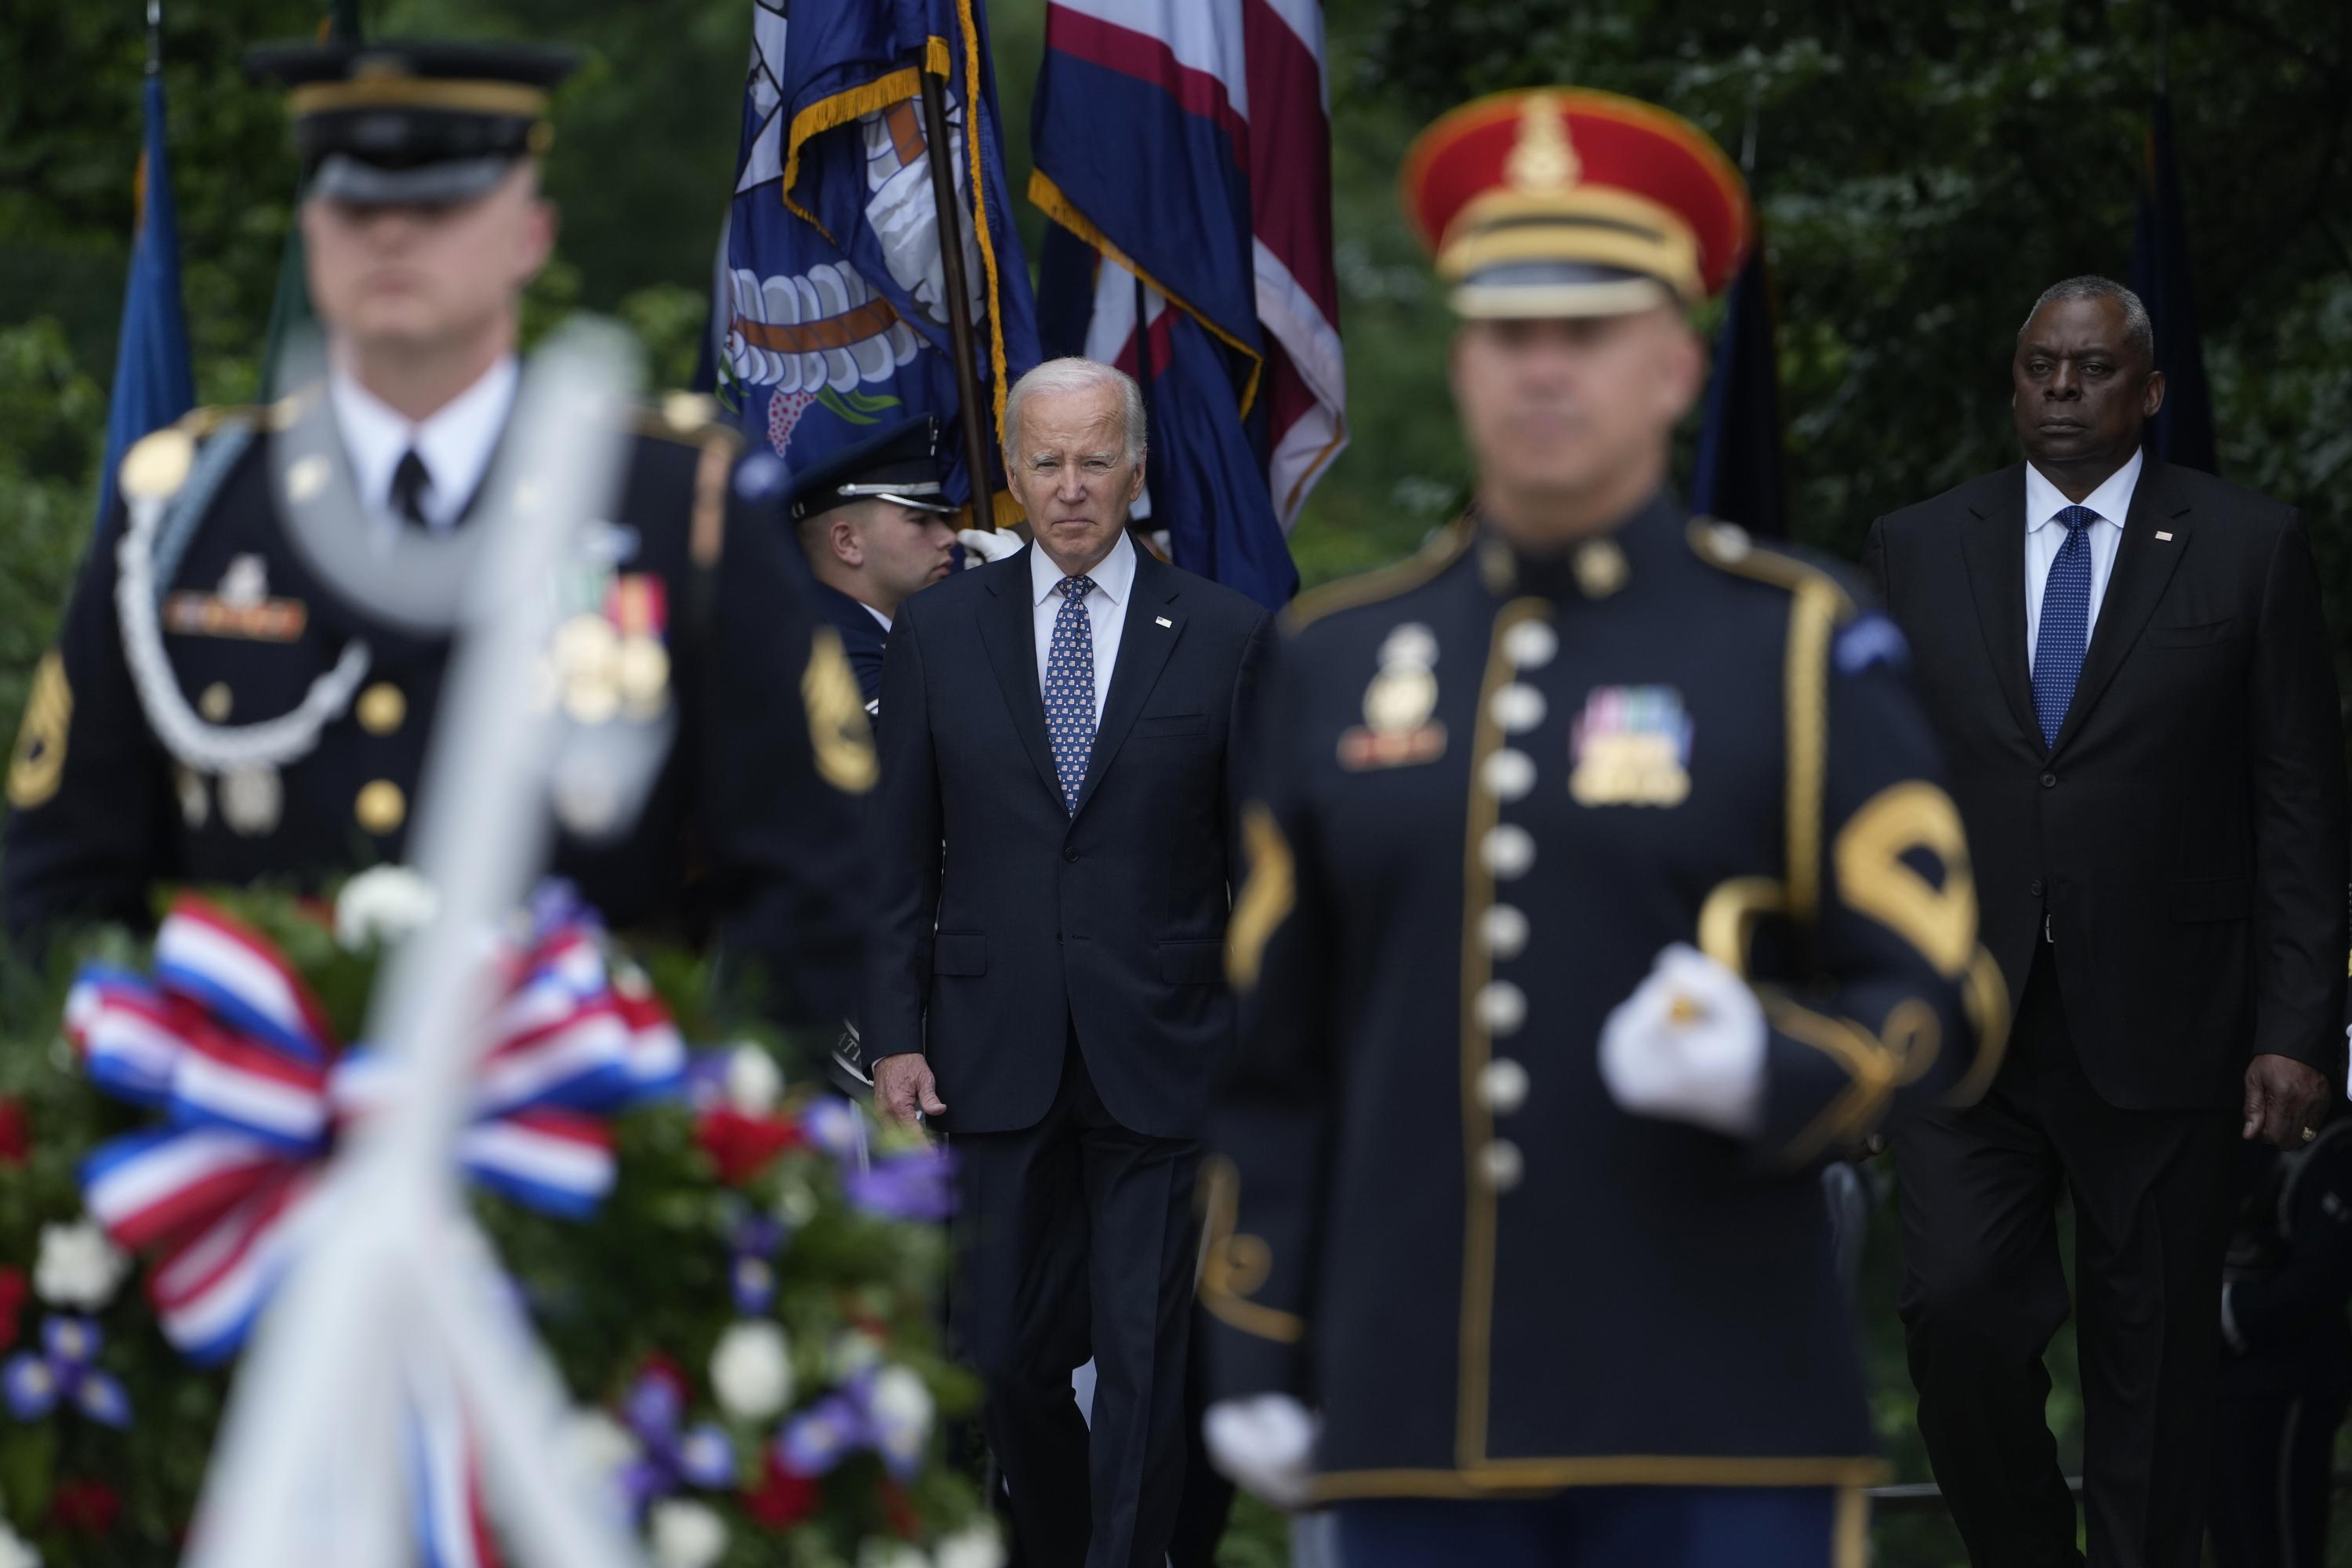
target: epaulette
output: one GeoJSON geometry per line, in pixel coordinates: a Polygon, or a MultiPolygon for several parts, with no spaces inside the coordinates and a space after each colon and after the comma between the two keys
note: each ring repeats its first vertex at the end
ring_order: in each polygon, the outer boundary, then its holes
{"type": "Polygon", "coordinates": [[[719,405],[709,395],[676,391],[665,395],[657,405],[632,409],[629,425],[637,434],[698,447],[721,443],[733,451],[744,445],[740,432],[719,419],[719,405]]]}
{"type": "Polygon", "coordinates": [[[1471,517],[1466,513],[1433,536],[1414,554],[1399,563],[1327,584],[1298,595],[1283,615],[1288,629],[1295,632],[1331,614],[1397,597],[1433,579],[1466,552],[1475,533],[1471,517]]]}
{"type": "Polygon", "coordinates": [[[1834,574],[1792,552],[1757,542],[1741,527],[1703,517],[1693,517],[1686,527],[1686,539],[1700,559],[1727,573],[1780,587],[1795,595],[1819,597],[1831,608],[1832,623],[1842,625],[1853,617],[1857,608],[1851,595],[1834,574]]]}

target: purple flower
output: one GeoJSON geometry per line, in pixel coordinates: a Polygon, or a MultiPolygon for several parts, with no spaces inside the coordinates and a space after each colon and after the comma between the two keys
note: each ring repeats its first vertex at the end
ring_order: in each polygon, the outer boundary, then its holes
{"type": "Polygon", "coordinates": [[[650,1371],[638,1378],[624,1402],[623,1419],[640,1445],[640,1454],[623,1469],[621,1480],[633,1510],[641,1511],[655,1500],[670,1495],[689,1485],[705,1489],[731,1489],[736,1479],[735,1457],[725,1432],[714,1423],[705,1422],[681,1431],[680,1392],[671,1378],[650,1371]]]}
{"type": "Polygon", "coordinates": [[[788,1422],[774,1442],[774,1453],[784,1469],[805,1478],[827,1474],[850,1452],[871,1446],[873,1434],[865,1411],[861,1378],[788,1422]]]}
{"type": "Polygon", "coordinates": [[[864,1153],[866,1136],[862,1115],[857,1107],[845,1099],[830,1095],[818,1098],[802,1113],[801,1126],[812,1143],[842,1161],[849,1161],[864,1153]]]}
{"type": "Polygon", "coordinates": [[[924,1149],[887,1157],[865,1170],[849,1172],[845,1178],[845,1193],[850,1203],[861,1210],[885,1218],[905,1221],[944,1221],[955,1210],[951,1158],[943,1151],[924,1149]]]}
{"type": "Polygon", "coordinates": [[[127,1394],[117,1379],[89,1364],[103,1341],[95,1324],[87,1318],[51,1315],[44,1321],[42,1352],[22,1352],[10,1358],[0,1372],[7,1408],[21,1421],[44,1416],[63,1401],[91,1419],[114,1427],[127,1427],[131,1418],[127,1394]]]}
{"type": "Polygon", "coordinates": [[[730,1286],[737,1310],[746,1316],[764,1316],[775,1300],[777,1282],[774,1263],[787,1237],[782,1222],[743,1206],[735,1218],[730,1234],[730,1286]]]}

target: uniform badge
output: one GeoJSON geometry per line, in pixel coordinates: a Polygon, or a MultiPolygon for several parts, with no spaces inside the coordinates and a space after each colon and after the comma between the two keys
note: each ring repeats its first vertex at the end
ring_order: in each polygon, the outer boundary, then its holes
{"type": "Polygon", "coordinates": [[[243,837],[258,837],[274,832],[281,819],[284,786],[277,768],[264,764],[234,768],[221,774],[218,785],[218,805],[222,819],[233,831],[243,837]]]}
{"type": "Polygon", "coordinates": [[[1669,807],[1682,804],[1689,793],[1688,762],[1693,728],[1678,691],[1668,686],[1599,687],[1591,691],[1570,733],[1571,773],[1569,785],[1572,798],[1583,805],[1640,805],[1669,807]]]}
{"type": "Polygon", "coordinates": [[[1379,652],[1380,669],[1367,689],[1363,703],[1364,723],[1343,731],[1339,740],[1339,762],[1353,772],[1423,763],[1442,756],[1446,740],[1444,725],[1433,720],[1439,692],[1433,668],[1438,657],[1435,637],[1425,625],[1406,623],[1391,630],[1379,652]]]}
{"type": "Polygon", "coordinates": [[[288,643],[300,637],[307,623],[307,607],[300,600],[269,597],[266,561],[258,554],[242,553],[232,558],[215,593],[208,595],[182,591],[168,595],[163,607],[164,628],[178,634],[288,643]]]}

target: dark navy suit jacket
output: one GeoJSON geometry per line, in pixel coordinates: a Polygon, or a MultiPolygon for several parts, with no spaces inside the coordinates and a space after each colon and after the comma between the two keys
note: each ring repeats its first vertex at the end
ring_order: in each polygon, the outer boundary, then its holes
{"type": "Polygon", "coordinates": [[[1243,595],[1139,552],[1112,677],[1075,814],[1065,806],[1047,739],[1034,641],[1029,551],[1007,560],[958,574],[905,602],[885,659],[876,853],[883,916],[865,1016],[868,1058],[926,1050],[954,1132],[1011,1131],[1034,1125],[1052,1106],[1072,1031],[1099,1097],[1122,1126],[1150,1136],[1193,1137],[1234,1035],[1234,1006],[1223,973],[1231,889],[1243,873],[1238,825],[1252,694],[1274,634],[1269,615],[1243,595]]]}

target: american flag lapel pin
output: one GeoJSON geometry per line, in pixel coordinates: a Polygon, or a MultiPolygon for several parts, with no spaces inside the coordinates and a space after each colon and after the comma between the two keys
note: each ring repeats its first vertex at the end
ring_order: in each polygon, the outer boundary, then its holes
{"type": "Polygon", "coordinates": [[[2155,534],[2155,538],[2160,542],[2170,542],[2174,539],[2173,533],[2168,531],[2158,531],[2155,534]]]}
{"type": "MultiPolygon", "coordinates": [[[[1157,625],[1162,627],[1172,627],[1172,622],[1166,616],[1156,616],[1155,620],[1157,625]]],[[[2169,534],[2163,536],[2168,538],[2169,534]]]]}

